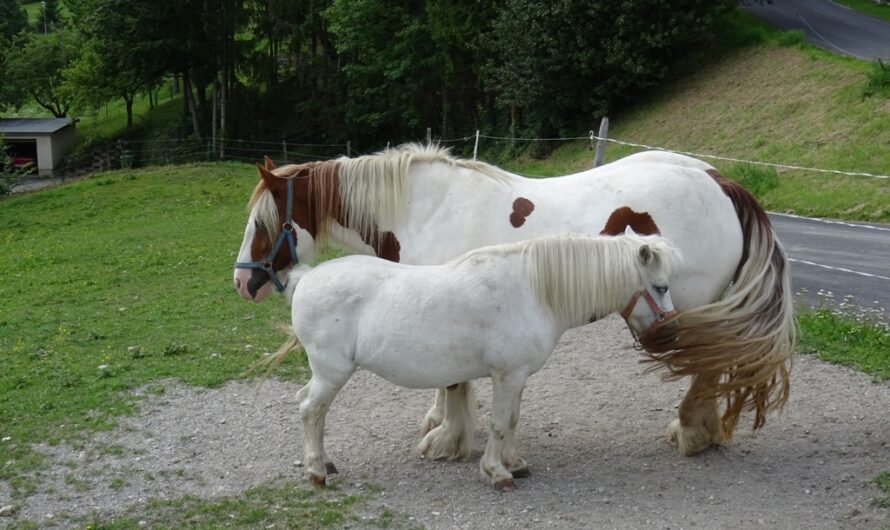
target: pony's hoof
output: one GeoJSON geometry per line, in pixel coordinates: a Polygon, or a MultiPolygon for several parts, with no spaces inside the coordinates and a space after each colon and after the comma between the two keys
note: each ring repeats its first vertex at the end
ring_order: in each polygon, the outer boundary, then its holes
{"type": "Polygon", "coordinates": [[[335,465],[331,462],[326,462],[325,465],[326,474],[331,475],[338,474],[339,472],[335,465]]]}
{"type": "Polygon", "coordinates": [[[309,474],[309,480],[312,485],[318,487],[325,487],[326,483],[326,477],[313,474],[309,474]]]}
{"type": "Polygon", "coordinates": [[[501,479],[494,482],[494,486],[496,490],[503,492],[512,492],[516,489],[512,478],[507,478],[505,479],[501,479]]]}
{"type": "Polygon", "coordinates": [[[530,468],[526,465],[523,466],[516,469],[511,469],[509,470],[513,477],[514,478],[527,478],[531,476],[530,468]]]}

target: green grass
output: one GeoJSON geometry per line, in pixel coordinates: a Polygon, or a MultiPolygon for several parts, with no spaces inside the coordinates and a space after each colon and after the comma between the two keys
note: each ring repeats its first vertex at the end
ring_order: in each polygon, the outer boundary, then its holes
{"type": "MultiPolygon", "coordinates": [[[[128,391],[160,379],[177,378],[189,384],[213,386],[237,377],[265,351],[274,351],[286,337],[278,327],[288,322],[288,310],[277,300],[255,305],[242,301],[231,286],[232,268],[246,221],[245,203],[257,179],[254,167],[241,164],[217,164],[109,173],[54,189],[0,201],[0,301],[0,436],[11,440],[0,444],[0,479],[9,480],[20,495],[34,490],[34,479],[29,473],[41,467],[41,459],[29,444],[62,441],[78,444],[88,432],[112,428],[118,415],[133,413],[138,404],[128,391]]],[[[276,371],[279,377],[294,376],[295,368],[276,371]]]]}
{"type": "Polygon", "coordinates": [[[799,351],[806,353],[814,353],[822,360],[851,367],[871,375],[877,380],[890,380],[890,330],[884,325],[867,317],[852,314],[846,311],[821,308],[813,311],[803,311],[798,314],[798,321],[800,329],[799,351]]]}
{"type": "Polygon", "coordinates": [[[209,500],[191,496],[173,500],[150,500],[146,503],[130,507],[125,515],[112,518],[80,521],[80,527],[95,530],[118,530],[144,528],[165,529],[189,528],[210,529],[223,527],[246,528],[342,528],[346,526],[355,526],[385,528],[402,525],[405,521],[388,510],[384,510],[378,515],[361,518],[355,514],[358,508],[364,507],[367,495],[357,496],[344,493],[335,486],[321,489],[284,482],[254,487],[236,497],[225,497],[209,500]]]}
{"type": "Polygon", "coordinates": [[[886,508],[890,508],[890,471],[885,471],[876,476],[873,480],[874,482],[885,495],[878,497],[873,500],[873,504],[879,507],[886,508]]]}
{"type": "Polygon", "coordinates": [[[835,0],[837,3],[845,5],[856,10],[890,22],[890,5],[877,5],[874,0],[835,0]]]}
{"type": "MultiPolygon", "coordinates": [[[[730,20],[733,38],[749,45],[731,49],[702,68],[662,88],[625,111],[612,116],[608,137],[684,151],[795,165],[890,175],[890,99],[879,95],[867,98],[863,93],[869,81],[870,63],[833,55],[799,42],[742,15],[730,20]]],[[[882,222],[890,222],[890,180],[779,169],[778,184],[754,192],[767,209],[804,215],[882,222]]],[[[564,142],[543,160],[524,155],[505,164],[506,168],[526,174],[547,175],[565,174],[590,168],[594,157],[587,141],[564,142]]],[[[606,149],[606,161],[626,156],[637,149],[609,143],[606,149]]],[[[730,176],[734,163],[705,159],[730,176]]],[[[599,119],[591,116],[591,128],[597,129],[599,119]]]]}

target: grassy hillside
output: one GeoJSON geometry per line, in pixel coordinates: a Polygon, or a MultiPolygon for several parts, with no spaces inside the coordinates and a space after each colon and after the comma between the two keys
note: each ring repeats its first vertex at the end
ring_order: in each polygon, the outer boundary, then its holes
{"type": "MultiPolygon", "coordinates": [[[[762,44],[732,51],[697,72],[667,86],[626,113],[612,117],[609,137],[679,150],[787,164],[890,175],[890,100],[885,96],[863,96],[871,65],[860,61],[833,56],[828,53],[795,43],[796,39],[763,29],[762,44]]],[[[780,170],[775,187],[766,186],[759,196],[767,208],[797,214],[890,222],[890,180],[780,170]]],[[[509,166],[523,172],[548,175],[568,173],[590,167],[592,156],[586,141],[563,144],[546,161],[521,158],[509,166]]],[[[606,159],[616,159],[634,150],[609,143],[606,159]]],[[[732,177],[743,170],[731,163],[710,161],[732,177]]]]}

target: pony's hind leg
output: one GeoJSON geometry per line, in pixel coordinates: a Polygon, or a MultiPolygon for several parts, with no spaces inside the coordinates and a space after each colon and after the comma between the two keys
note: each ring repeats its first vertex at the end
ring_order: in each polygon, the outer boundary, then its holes
{"type": "Polygon", "coordinates": [[[351,375],[351,371],[339,377],[320,377],[317,373],[313,375],[308,385],[308,391],[298,393],[306,396],[300,403],[300,413],[303,425],[304,441],[304,461],[309,479],[312,484],[319,486],[325,486],[326,475],[338,472],[326,454],[323,441],[326,415],[335,396],[351,375]]]}
{"type": "Polygon", "coordinates": [[[443,423],[445,415],[446,389],[444,388],[437,389],[434,403],[428,411],[425,416],[421,426],[421,430],[422,434],[426,434],[434,429],[443,423]]]}
{"type": "Polygon", "coordinates": [[[718,414],[717,400],[712,397],[700,397],[700,393],[712,387],[718,382],[720,374],[696,374],[693,378],[689,389],[679,406],[679,418],[672,421],[667,430],[667,436],[670,443],[676,447],[683,456],[692,456],[704,450],[713,444],[722,444],[726,442],[727,438],[718,414]]]}
{"type": "Polygon", "coordinates": [[[462,460],[468,459],[472,455],[474,447],[475,421],[475,402],[472,386],[466,382],[449,387],[445,392],[444,405],[444,421],[426,434],[417,447],[417,452],[426,458],[433,459],[462,460]]]}
{"type": "Polygon", "coordinates": [[[515,489],[512,474],[505,465],[505,442],[511,434],[512,429],[518,421],[519,404],[526,378],[525,374],[492,374],[493,399],[489,439],[484,453],[480,461],[480,472],[491,481],[495,488],[504,491],[511,491],[515,489]]]}

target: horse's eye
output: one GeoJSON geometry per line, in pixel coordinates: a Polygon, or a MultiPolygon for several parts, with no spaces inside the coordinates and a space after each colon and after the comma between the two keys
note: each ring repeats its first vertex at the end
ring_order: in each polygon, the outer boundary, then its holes
{"type": "Polygon", "coordinates": [[[663,296],[664,295],[668,292],[668,286],[655,286],[655,289],[658,294],[663,296]]]}

